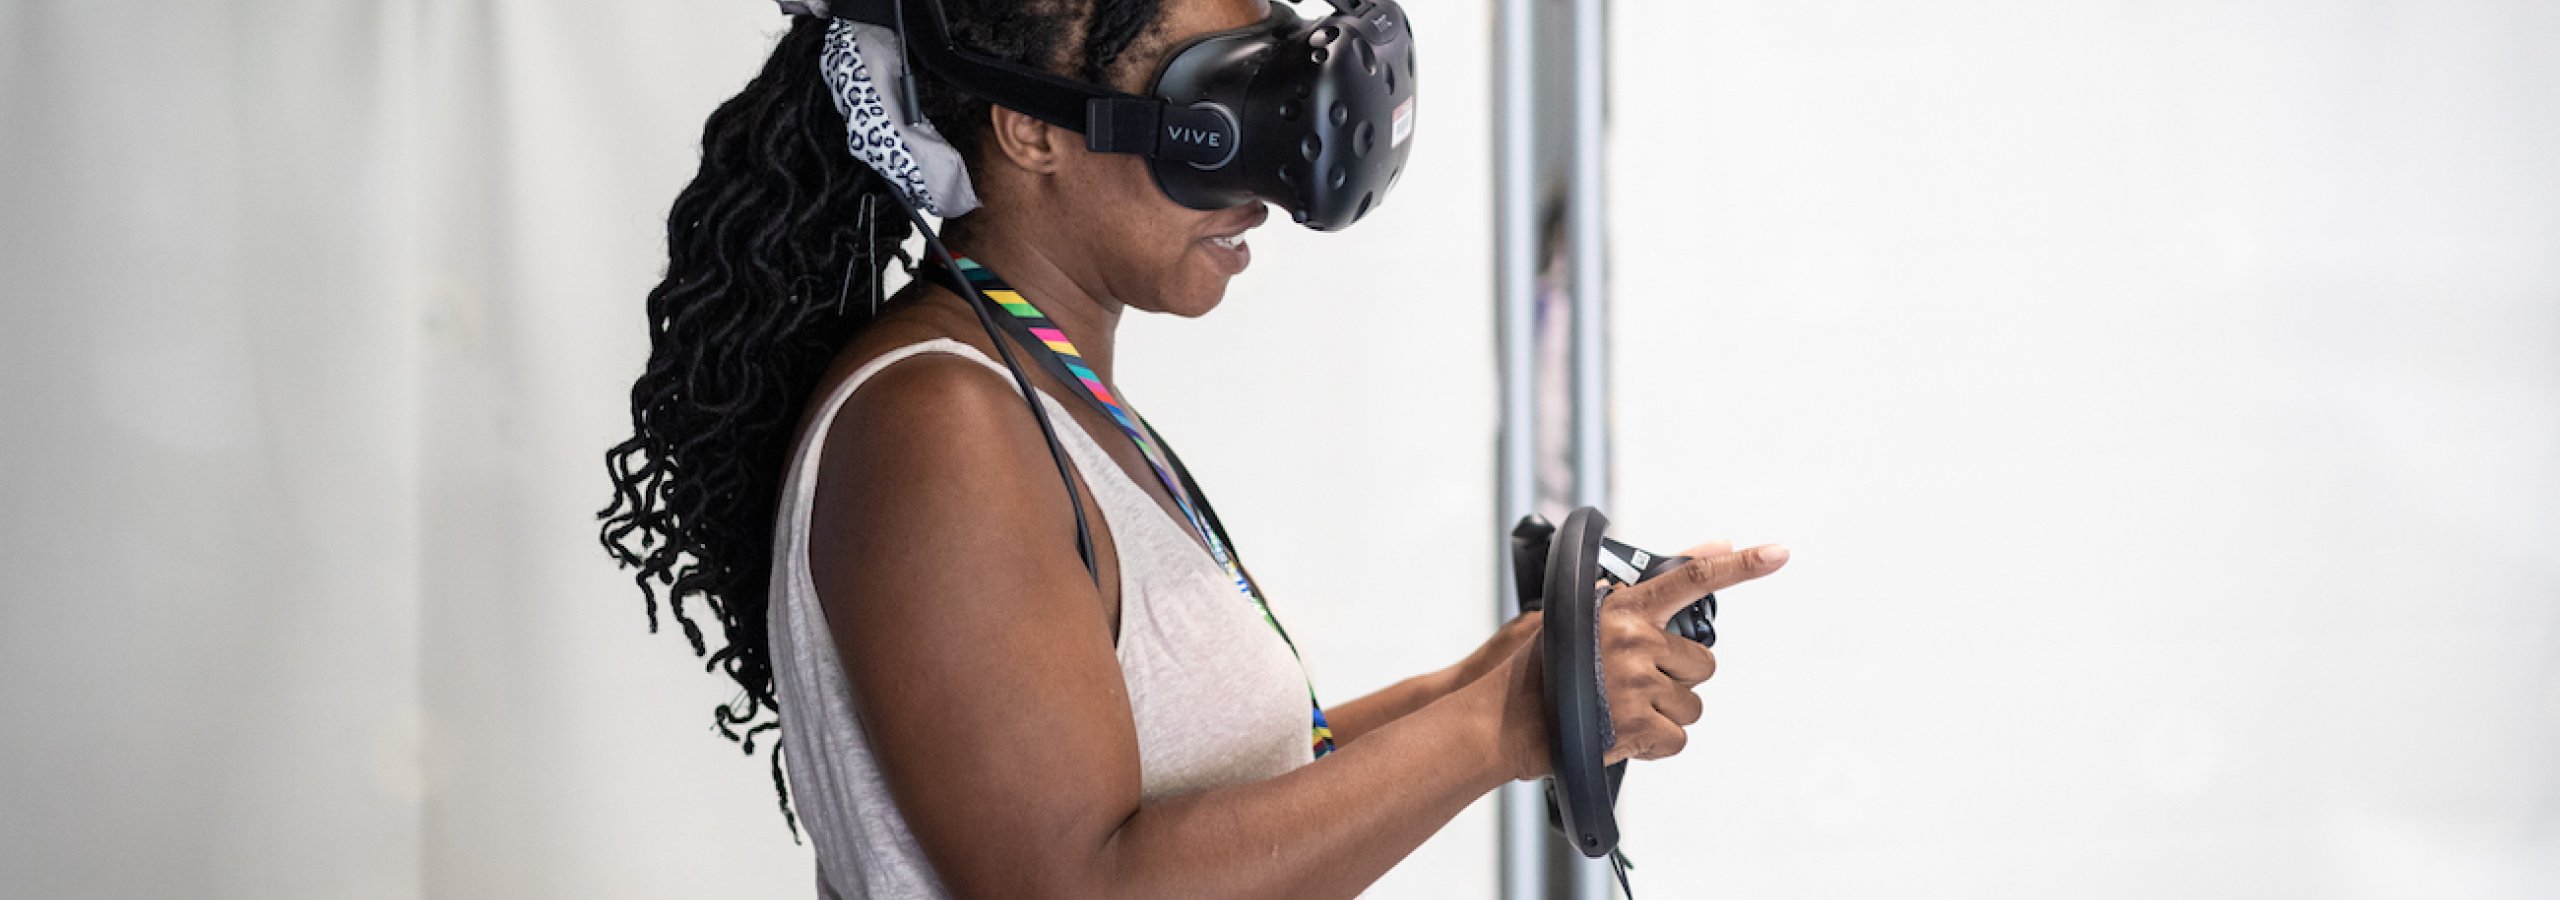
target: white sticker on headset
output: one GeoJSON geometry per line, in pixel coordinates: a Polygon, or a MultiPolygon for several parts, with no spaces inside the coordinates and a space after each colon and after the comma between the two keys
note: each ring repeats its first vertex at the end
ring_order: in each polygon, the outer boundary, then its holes
{"type": "Polygon", "coordinates": [[[1395,109],[1392,120],[1391,137],[1391,146],[1397,146],[1407,141],[1413,132],[1413,112],[1414,98],[1409,97],[1395,109]]]}

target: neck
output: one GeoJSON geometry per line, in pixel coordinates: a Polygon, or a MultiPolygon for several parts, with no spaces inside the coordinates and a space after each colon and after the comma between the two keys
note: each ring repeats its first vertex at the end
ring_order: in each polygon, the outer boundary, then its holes
{"type": "Polygon", "coordinates": [[[1052,251],[1033,241],[1008,239],[1000,230],[971,230],[952,239],[953,252],[966,256],[991,269],[1066,334],[1085,362],[1107,384],[1113,383],[1116,327],[1125,306],[1097,288],[1099,279],[1063,261],[1072,258],[1052,251]]]}

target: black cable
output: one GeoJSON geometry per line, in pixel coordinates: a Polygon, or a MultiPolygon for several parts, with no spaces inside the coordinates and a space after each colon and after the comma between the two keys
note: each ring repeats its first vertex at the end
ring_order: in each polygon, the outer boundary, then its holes
{"type": "Polygon", "coordinates": [[[892,191],[900,206],[925,240],[927,248],[967,291],[962,301],[970,306],[1016,383],[1034,417],[1068,494],[1075,520],[1077,548],[1084,565],[1099,589],[1100,580],[1088,525],[1070,459],[1059,440],[1040,398],[987,308],[990,301],[961,274],[956,260],[920,213],[901,191],[892,191]]]}
{"type": "MultiPolygon", "coordinates": [[[[899,115],[908,122],[922,121],[923,117],[915,79],[916,72],[910,48],[912,42],[906,22],[904,0],[894,0],[893,7],[894,22],[899,52],[900,75],[895,88],[898,92],[896,100],[900,105],[899,115]]],[[[941,21],[938,6],[936,12],[937,22],[941,21]]],[[[928,231],[928,241],[936,241],[928,231]]]]}

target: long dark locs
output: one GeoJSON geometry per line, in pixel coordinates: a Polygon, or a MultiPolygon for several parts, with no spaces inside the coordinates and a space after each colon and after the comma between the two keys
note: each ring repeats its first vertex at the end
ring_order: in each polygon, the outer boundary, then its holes
{"type": "MultiPolygon", "coordinates": [[[[602,543],[640,586],[651,631],[658,630],[660,599],[706,667],[735,679],[742,694],[714,709],[714,728],[752,756],[758,735],[780,727],[766,615],[776,511],[800,412],[836,354],[872,317],[867,287],[912,232],[888,184],[848,151],[846,128],[818,66],[828,23],[796,18],[758,75],[707,119],[698,174],[678,195],[669,214],[667,273],[646,299],[651,353],[631,392],[632,435],[605,454],[615,496],[600,516],[602,543]],[[698,613],[719,624],[721,644],[713,648],[698,613]]],[[[1096,82],[1110,81],[1123,54],[1156,23],[1159,0],[954,0],[945,4],[959,39],[985,52],[1096,82]]],[[[927,78],[919,84],[924,113],[972,162],[986,131],[988,106],[927,78]]],[[[778,740],[769,763],[779,804],[792,819],[778,740]]]]}
{"type": "MultiPolygon", "coordinates": [[[[616,495],[601,515],[604,546],[626,567],[635,568],[652,632],[658,628],[661,596],[698,658],[737,681],[744,693],[715,709],[715,727],[752,755],[758,735],[779,726],[765,614],[774,521],[788,449],[802,404],[833,357],[870,314],[870,303],[845,297],[844,272],[869,282],[910,229],[902,215],[863,222],[862,203],[895,204],[883,179],[848,154],[845,129],[818,66],[826,25],[796,21],[753,81],[708,117],[697,176],[679,193],[668,218],[668,270],[646,299],[652,352],[630,395],[634,435],[606,453],[616,495]],[[697,606],[720,625],[724,642],[712,649],[696,616],[697,606]]],[[[779,752],[771,761],[778,792],[783,790],[779,752]]]]}

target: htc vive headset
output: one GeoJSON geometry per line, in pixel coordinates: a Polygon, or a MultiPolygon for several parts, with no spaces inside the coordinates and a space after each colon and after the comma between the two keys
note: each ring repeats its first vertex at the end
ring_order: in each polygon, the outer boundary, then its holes
{"type": "Polygon", "coordinates": [[[835,0],[834,15],[896,30],[913,65],[971,95],[1085,135],[1090,151],[1145,156],[1157,185],[1175,202],[1197,210],[1221,209],[1259,200],[1281,206],[1299,223],[1323,232],[1343,229],[1375,208],[1400,176],[1409,154],[1415,111],[1415,58],[1405,12],[1395,0],[1327,0],[1336,13],[1312,21],[1301,18],[1286,0],[1273,0],[1268,17],[1251,26],[1199,36],[1172,50],[1146,96],[1132,95],[984,54],[954,42],[940,0],[835,0]]]}

